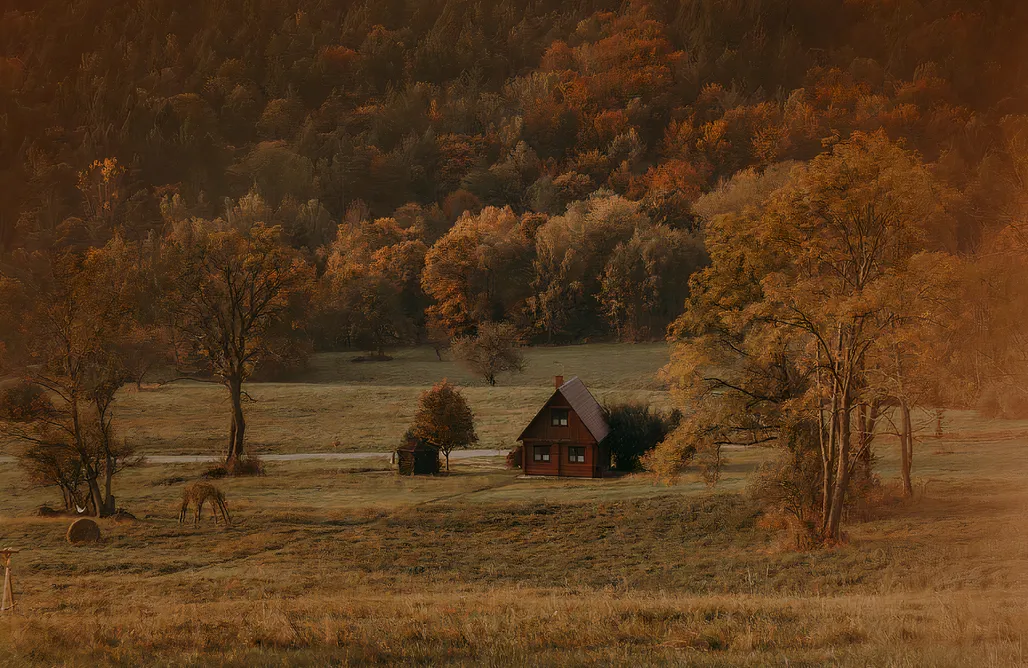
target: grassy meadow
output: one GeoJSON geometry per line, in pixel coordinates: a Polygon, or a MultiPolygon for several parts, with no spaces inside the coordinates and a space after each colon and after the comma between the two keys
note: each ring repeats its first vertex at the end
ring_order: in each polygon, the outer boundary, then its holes
{"type": "MultiPolygon", "coordinates": [[[[390,451],[397,445],[413,417],[419,394],[444,378],[462,387],[477,417],[481,448],[510,447],[520,432],[552,391],[554,375],[580,376],[599,399],[640,399],[663,405],[668,399],[654,375],[668,360],[668,346],[659,343],[627,346],[613,344],[527,349],[525,374],[501,377],[499,386],[494,389],[445,356],[440,362],[431,347],[394,351],[392,361],[354,363],[354,354],[323,354],[312,357],[309,368],[288,383],[250,383],[247,390],[254,401],[246,404],[250,449],[257,453],[390,451]]],[[[229,407],[226,389],[214,384],[178,382],[142,390],[126,389],[117,401],[119,433],[144,454],[219,454],[228,431],[229,407]]]]}
{"type": "MultiPolygon", "coordinates": [[[[33,511],[53,493],[27,487],[14,467],[0,462],[0,544],[23,548],[14,561],[18,608],[0,616],[0,665],[218,665],[235,666],[348,664],[814,666],[1011,666],[1028,664],[1028,456],[1028,422],[1007,422],[950,412],[943,439],[925,439],[915,450],[916,500],[888,503],[871,515],[849,517],[847,544],[815,553],[787,550],[744,493],[748,477],[768,453],[750,449],[732,449],[723,483],[711,491],[692,473],[670,489],[639,475],[605,480],[523,480],[495,457],[457,461],[448,477],[400,478],[381,460],[269,462],[267,477],[221,480],[235,524],[230,527],[176,524],[181,489],[202,471],[203,465],[146,465],[123,474],[118,501],[139,518],[134,522],[101,521],[104,539],[99,546],[72,547],[63,540],[68,519],[37,517],[33,511]]],[[[365,429],[347,448],[389,447],[366,423],[392,424],[403,402],[435,379],[435,362],[419,349],[395,364],[357,365],[319,357],[307,384],[257,386],[252,414],[253,436],[268,451],[306,450],[301,434],[321,433],[314,415],[334,416],[336,434],[365,429]],[[370,398],[390,397],[393,414],[370,398]],[[305,399],[290,410],[286,397],[305,399]]],[[[556,359],[563,359],[565,376],[580,374],[602,395],[624,392],[661,394],[651,376],[666,348],[592,346],[533,351],[528,374],[491,391],[449,367],[441,374],[466,384],[489,439],[509,438],[534,407],[516,404],[545,397],[556,359]]],[[[142,438],[147,412],[164,428],[159,452],[188,452],[202,431],[205,388],[173,386],[123,397],[132,433],[142,438]]],[[[877,453],[886,484],[896,476],[895,444],[885,436],[877,453]]]]}

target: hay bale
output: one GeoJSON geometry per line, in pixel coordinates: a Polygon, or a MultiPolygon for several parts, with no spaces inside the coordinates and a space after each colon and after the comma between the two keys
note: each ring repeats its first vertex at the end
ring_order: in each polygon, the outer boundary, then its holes
{"type": "Polygon", "coordinates": [[[71,524],[68,530],[66,538],[71,544],[90,543],[94,543],[99,541],[101,537],[100,530],[96,522],[91,519],[85,518],[80,518],[71,524]]]}

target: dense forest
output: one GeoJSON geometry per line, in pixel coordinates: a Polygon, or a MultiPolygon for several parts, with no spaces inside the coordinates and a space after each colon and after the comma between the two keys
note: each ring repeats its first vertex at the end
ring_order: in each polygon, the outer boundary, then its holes
{"type": "Polygon", "coordinates": [[[566,3],[520,0],[492,3],[434,0],[329,3],[315,0],[74,2],[7,0],[0,27],[0,237],[5,252],[101,246],[117,235],[128,244],[160,239],[189,221],[258,221],[281,228],[282,239],[316,268],[324,303],[308,332],[319,348],[367,347],[465,334],[485,320],[510,320],[529,341],[574,341],[593,337],[660,338],[682,309],[690,275],[705,262],[702,212],[719,213],[712,195],[737,173],[815,157],[831,139],[879,129],[919,153],[954,194],[950,212],[959,219],[952,249],[969,252],[1016,207],[1017,144],[1024,139],[1028,104],[1023,2],[995,0],[700,0],[566,3]]]}

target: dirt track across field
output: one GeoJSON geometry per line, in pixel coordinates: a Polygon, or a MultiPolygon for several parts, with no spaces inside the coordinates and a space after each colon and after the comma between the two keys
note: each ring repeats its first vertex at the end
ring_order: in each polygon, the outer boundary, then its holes
{"type": "MultiPolygon", "coordinates": [[[[389,458],[393,455],[389,452],[348,452],[346,453],[304,453],[259,455],[262,460],[270,462],[316,460],[351,460],[389,458]]],[[[201,463],[220,459],[214,455],[157,455],[145,457],[145,464],[178,464],[201,463]]],[[[483,457],[505,456],[508,451],[491,449],[473,449],[471,450],[456,450],[450,453],[450,460],[456,460],[483,457]]],[[[15,458],[8,456],[0,456],[0,464],[6,464],[15,463],[15,458]]]]}

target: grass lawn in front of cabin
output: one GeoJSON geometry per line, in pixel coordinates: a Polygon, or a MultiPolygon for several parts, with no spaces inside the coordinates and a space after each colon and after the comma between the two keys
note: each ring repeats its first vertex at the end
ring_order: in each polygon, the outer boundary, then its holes
{"type": "MultiPolygon", "coordinates": [[[[454,461],[452,475],[399,477],[384,459],[268,462],[268,476],[221,480],[235,524],[228,528],[176,523],[182,490],[204,470],[204,464],[146,465],[126,472],[117,480],[118,503],[139,517],[138,522],[99,521],[105,537],[99,546],[72,547],[63,540],[69,518],[42,518],[33,511],[56,494],[28,486],[16,465],[0,462],[0,544],[23,548],[14,561],[18,609],[0,619],[0,665],[136,665],[159,655],[166,665],[394,664],[537,665],[830,665],[1004,666],[1025,664],[1028,626],[1028,533],[1023,519],[1028,508],[1028,422],[989,420],[970,412],[947,412],[943,439],[924,438],[915,449],[915,502],[890,504],[867,518],[848,517],[846,545],[807,554],[785,549],[744,492],[754,469],[773,452],[758,448],[730,448],[721,484],[710,490],[694,471],[670,488],[639,474],[607,479],[523,479],[498,457],[454,461]]],[[[417,393],[442,376],[465,382],[451,362],[438,363],[430,349],[403,352],[393,363],[356,364],[318,357],[306,383],[254,384],[250,434],[259,452],[329,451],[328,439],[350,434],[341,450],[389,450],[408,421],[417,393]]],[[[564,359],[564,376],[581,375],[599,397],[647,396],[667,401],[652,375],[667,356],[664,346],[584,346],[530,351],[529,373],[496,388],[468,386],[486,446],[511,438],[551,392],[554,358],[564,359]]],[[[176,384],[118,398],[123,433],[160,454],[220,452],[220,387],[176,384]]],[[[898,470],[896,438],[883,433],[877,446],[878,472],[892,486],[898,470]]]]}
{"type": "MultiPolygon", "coordinates": [[[[0,465],[0,486],[15,493],[0,498],[0,544],[24,548],[14,562],[20,607],[0,622],[0,665],[124,665],[151,661],[158,651],[164,664],[272,665],[337,663],[699,665],[835,665],[1002,666],[1023,664],[1028,623],[1028,533],[1024,423],[980,420],[970,413],[955,413],[943,440],[927,439],[917,447],[915,474],[921,499],[885,507],[869,521],[847,521],[848,544],[808,554],[782,549],[741,489],[767,450],[732,450],[722,486],[710,491],[691,473],[677,487],[660,487],[642,475],[606,480],[522,480],[497,457],[459,461],[450,476],[401,478],[379,460],[344,462],[274,462],[266,477],[220,481],[235,521],[231,528],[176,524],[181,489],[203,469],[202,465],[146,466],[127,472],[119,482],[119,501],[141,519],[133,524],[101,520],[105,540],[97,547],[70,547],[62,537],[69,520],[34,517],[32,510],[53,494],[27,487],[14,467],[0,465]]],[[[887,438],[879,446],[880,473],[888,483],[896,478],[895,448],[887,438]]]]}
{"type": "MultiPolygon", "coordinates": [[[[392,351],[393,361],[352,363],[355,352],[313,355],[308,369],[288,382],[248,383],[246,390],[255,401],[245,404],[249,450],[257,454],[312,452],[386,452],[395,448],[414,417],[419,394],[445,378],[462,387],[475,414],[481,449],[511,448],[520,432],[552,392],[554,375],[581,376],[599,401],[645,401],[664,408],[670,399],[656,375],[669,358],[667,344],[593,344],[563,347],[525,348],[526,373],[502,376],[497,387],[490,386],[447,357],[439,362],[430,346],[392,351]]],[[[179,454],[220,456],[227,438],[230,412],[226,390],[219,385],[184,381],[138,391],[133,386],[120,393],[116,405],[116,430],[142,453],[169,455],[179,454]]]]}

